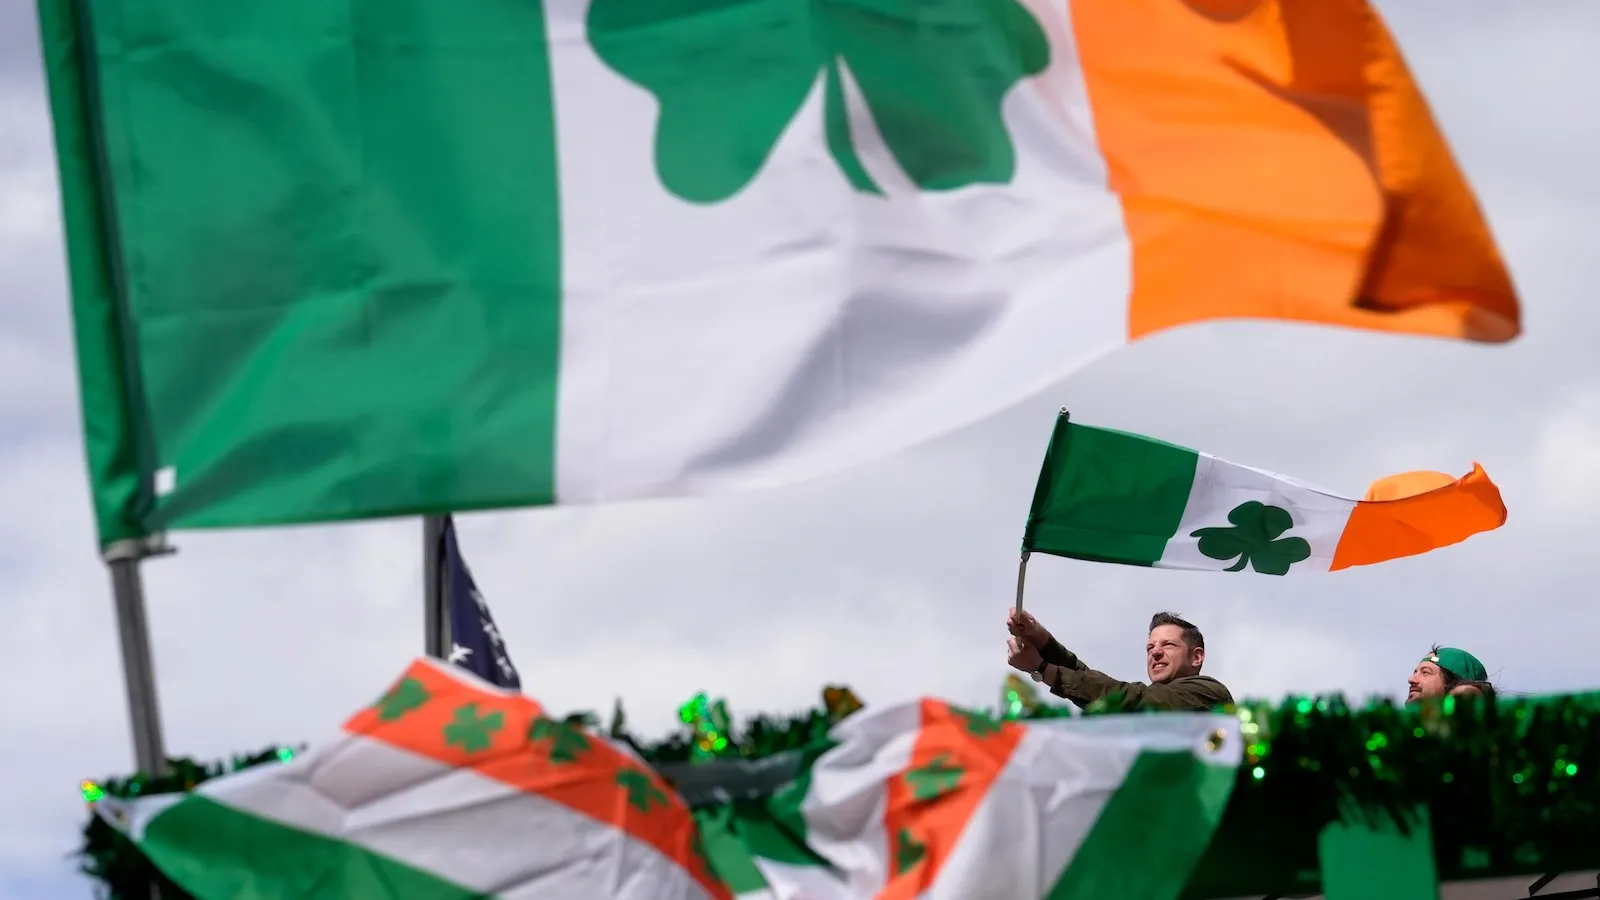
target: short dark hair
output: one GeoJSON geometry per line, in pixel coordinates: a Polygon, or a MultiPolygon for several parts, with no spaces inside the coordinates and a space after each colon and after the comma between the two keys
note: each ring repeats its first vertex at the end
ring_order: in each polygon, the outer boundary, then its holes
{"type": "Polygon", "coordinates": [[[1176,613],[1164,611],[1155,614],[1152,618],[1148,630],[1152,632],[1159,626],[1168,625],[1177,626],[1181,631],[1182,638],[1186,644],[1193,648],[1204,649],[1205,645],[1204,638],[1200,630],[1192,623],[1182,618],[1176,613]]]}

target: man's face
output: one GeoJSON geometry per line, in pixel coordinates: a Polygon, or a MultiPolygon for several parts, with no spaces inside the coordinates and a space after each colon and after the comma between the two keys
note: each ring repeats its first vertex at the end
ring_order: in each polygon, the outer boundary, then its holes
{"type": "Polygon", "coordinates": [[[1183,640],[1182,629],[1174,625],[1160,625],[1150,632],[1147,644],[1147,675],[1151,684],[1167,683],[1177,678],[1198,674],[1204,655],[1204,649],[1189,647],[1183,640]]]}
{"type": "Polygon", "coordinates": [[[1444,696],[1445,692],[1443,672],[1438,665],[1430,661],[1425,660],[1417,664],[1408,681],[1407,703],[1413,703],[1424,698],[1444,696]]]}

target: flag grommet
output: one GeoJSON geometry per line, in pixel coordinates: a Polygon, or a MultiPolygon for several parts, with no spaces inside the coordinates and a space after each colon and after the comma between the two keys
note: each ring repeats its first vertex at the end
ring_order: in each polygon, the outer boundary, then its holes
{"type": "Polygon", "coordinates": [[[1209,736],[1206,742],[1207,749],[1212,752],[1217,752],[1221,750],[1226,743],[1227,733],[1226,729],[1218,728],[1209,736]]]}

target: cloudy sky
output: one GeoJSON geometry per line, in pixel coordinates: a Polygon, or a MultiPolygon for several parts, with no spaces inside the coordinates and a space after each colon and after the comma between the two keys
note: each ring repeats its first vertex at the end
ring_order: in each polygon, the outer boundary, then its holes
{"type": "MultiPolygon", "coordinates": [[[[1124,352],[1004,415],[941,442],[826,481],[739,499],[473,516],[462,521],[463,541],[530,692],[555,709],[606,708],[620,695],[641,730],[665,734],[678,703],[700,689],[725,696],[735,711],[784,711],[814,703],[824,682],[847,682],[874,703],[929,693],[968,703],[993,704],[1004,672],[1002,615],[1010,602],[1020,528],[1054,410],[1065,404],[1083,421],[1135,430],[1358,494],[1376,476],[1419,467],[1464,472],[1477,459],[1500,484],[1512,515],[1507,528],[1429,556],[1313,579],[1232,578],[1040,560],[1030,574],[1030,608],[1095,666],[1132,679],[1142,673],[1143,627],[1154,609],[1175,608],[1206,630],[1210,670],[1241,695],[1278,697],[1289,692],[1401,693],[1413,660],[1436,640],[1473,649],[1506,689],[1535,693],[1600,686],[1588,532],[1600,509],[1599,255],[1593,246],[1599,218],[1600,5],[1590,0],[1390,0],[1382,4],[1487,210],[1524,298],[1526,336],[1508,347],[1471,346],[1275,325],[1224,324],[1171,333],[1124,352]]],[[[4,0],[0,5],[0,625],[0,770],[12,781],[0,806],[0,897],[88,897],[68,858],[84,816],[76,782],[132,768],[109,584],[97,558],[84,476],[50,139],[31,2],[4,0]]],[[[204,758],[322,736],[384,686],[421,646],[420,524],[407,522],[179,536],[180,555],[147,566],[150,618],[169,750],[204,758]]]]}

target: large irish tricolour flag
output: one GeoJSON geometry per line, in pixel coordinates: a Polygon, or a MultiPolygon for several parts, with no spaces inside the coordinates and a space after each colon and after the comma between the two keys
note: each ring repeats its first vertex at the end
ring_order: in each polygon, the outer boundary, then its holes
{"type": "Polygon", "coordinates": [[[373,706],[350,719],[339,736],[286,765],[260,768],[206,782],[190,794],[99,801],[96,811],[131,837],[162,871],[199,900],[302,900],[311,896],[387,900],[823,900],[1114,897],[1120,900],[1175,900],[1213,834],[1232,790],[1243,749],[1236,716],[1207,713],[1124,715],[1019,723],[927,699],[855,713],[835,727],[827,740],[803,753],[794,778],[774,794],[721,798],[690,809],[668,781],[634,755],[574,723],[547,718],[537,703],[436,661],[418,660],[373,706]]]}
{"type": "Polygon", "coordinates": [[[1518,303],[1484,219],[1385,27],[1365,0],[1218,4],[1176,0],[471,0],[39,0],[58,151],[91,474],[103,541],[169,528],[247,525],[721,491],[778,484],[840,469],[958,428],[1049,386],[1099,354],[1160,329],[1213,318],[1264,317],[1500,342],[1518,332],[1518,303]]]}

